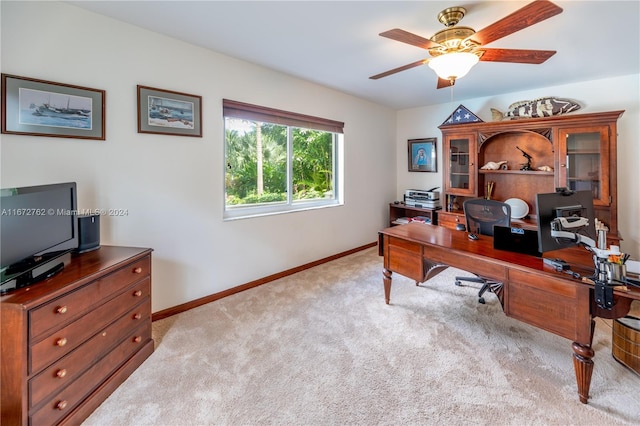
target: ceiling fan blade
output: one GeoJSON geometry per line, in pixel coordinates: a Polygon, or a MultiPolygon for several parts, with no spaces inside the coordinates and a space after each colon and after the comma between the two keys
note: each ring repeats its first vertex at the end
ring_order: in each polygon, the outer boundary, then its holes
{"type": "Polygon", "coordinates": [[[447,79],[443,79],[439,77],[438,76],[437,89],[440,89],[453,86],[455,84],[455,80],[453,81],[451,81],[447,79]]]}
{"type": "Polygon", "coordinates": [[[470,37],[473,40],[483,45],[487,44],[523,29],[538,23],[562,12],[564,10],[548,0],[536,0],[513,13],[481,30],[470,37]]]}
{"type": "Polygon", "coordinates": [[[406,31],[401,29],[394,29],[381,33],[379,35],[390,39],[426,49],[430,49],[441,45],[430,40],[406,31]]]}
{"type": "Polygon", "coordinates": [[[514,49],[499,49],[481,48],[477,50],[484,52],[480,57],[480,61],[491,62],[504,62],[530,64],[540,64],[544,62],[556,53],[556,51],[550,50],[536,50],[514,49]]]}
{"type": "Polygon", "coordinates": [[[422,65],[426,64],[428,61],[428,59],[423,59],[413,63],[402,66],[382,73],[369,77],[371,79],[376,80],[396,73],[416,67],[422,65]]]}

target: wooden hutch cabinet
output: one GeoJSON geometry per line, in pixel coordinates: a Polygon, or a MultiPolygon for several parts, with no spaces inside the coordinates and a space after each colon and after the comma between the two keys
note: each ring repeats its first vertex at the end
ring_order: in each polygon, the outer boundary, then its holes
{"type": "Polygon", "coordinates": [[[481,123],[472,123],[440,126],[443,137],[444,172],[443,177],[442,210],[438,212],[438,222],[441,226],[454,227],[459,223],[465,223],[463,212],[463,202],[469,198],[486,197],[491,190],[491,198],[503,201],[510,198],[520,198],[529,205],[529,217],[522,222],[526,226],[535,226],[536,194],[554,192],[556,187],[567,187],[574,190],[591,190],[594,198],[595,216],[609,228],[608,237],[610,244],[617,244],[621,238],[618,232],[617,209],[617,121],[624,111],[602,112],[604,113],[572,114],[541,118],[481,123]],[[498,163],[505,162],[498,170],[483,170],[482,166],[490,162],[498,163]],[[526,170],[527,158],[524,153],[531,157],[531,170],[526,170]],[[538,170],[543,166],[549,166],[549,171],[538,170]]]}

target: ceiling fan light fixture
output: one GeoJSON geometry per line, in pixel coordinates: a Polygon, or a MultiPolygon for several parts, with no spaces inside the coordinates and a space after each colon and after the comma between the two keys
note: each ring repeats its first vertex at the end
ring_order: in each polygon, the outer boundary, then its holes
{"type": "Polygon", "coordinates": [[[474,65],[478,63],[479,57],[473,53],[465,52],[452,52],[435,57],[428,62],[428,66],[435,71],[438,76],[443,79],[454,81],[466,75],[474,65]]]}

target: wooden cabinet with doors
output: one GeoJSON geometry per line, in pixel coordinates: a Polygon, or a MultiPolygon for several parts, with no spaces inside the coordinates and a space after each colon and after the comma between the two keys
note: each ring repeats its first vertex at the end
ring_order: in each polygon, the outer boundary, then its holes
{"type": "Polygon", "coordinates": [[[444,168],[445,178],[443,186],[447,194],[466,196],[473,196],[476,192],[476,133],[468,132],[470,133],[453,133],[445,136],[445,155],[444,168]]]}
{"type": "Polygon", "coordinates": [[[617,191],[616,128],[615,124],[605,123],[600,124],[594,123],[596,125],[576,127],[563,127],[558,130],[558,171],[556,175],[558,187],[566,187],[573,190],[591,190],[594,197],[594,207],[597,217],[609,226],[610,231],[615,230],[617,236],[617,191]]]}
{"type": "Polygon", "coordinates": [[[455,229],[457,224],[465,224],[461,201],[462,203],[464,199],[476,197],[477,191],[476,185],[477,177],[476,153],[477,149],[476,132],[452,132],[448,134],[443,134],[444,146],[443,150],[444,156],[444,179],[443,186],[444,190],[442,195],[443,211],[438,214],[439,223],[443,226],[455,229]],[[460,202],[457,201],[460,196],[460,202]]]}
{"type": "Polygon", "coordinates": [[[536,194],[552,192],[559,187],[567,187],[574,190],[592,190],[596,217],[609,228],[608,236],[609,244],[618,244],[621,238],[618,231],[617,208],[617,121],[624,111],[607,112],[586,114],[572,114],[550,117],[481,123],[471,123],[440,126],[443,137],[444,172],[443,177],[443,210],[438,215],[438,223],[444,226],[454,227],[457,223],[464,223],[463,202],[468,198],[487,197],[503,201],[513,197],[524,200],[529,208],[529,215],[522,220],[525,226],[536,226],[536,194]],[[489,163],[501,164],[498,169],[491,170],[482,168],[489,163]]]}

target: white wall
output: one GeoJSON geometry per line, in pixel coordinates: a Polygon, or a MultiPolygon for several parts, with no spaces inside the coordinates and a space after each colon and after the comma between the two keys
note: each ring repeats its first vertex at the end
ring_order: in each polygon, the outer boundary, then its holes
{"type": "Polygon", "coordinates": [[[640,259],[640,191],[638,187],[640,180],[640,94],[640,74],[622,77],[577,83],[491,97],[465,100],[455,100],[465,94],[454,90],[454,101],[448,104],[403,110],[398,112],[396,158],[396,165],[398,172],[396,194],[396,199],[401,199],[405,189],[412,188],[427,189],[436,186],[442,186],[442,136],[438,128],[461,103],[485,122],[492,121],[490,107],[505,111],[511,103],[522,100],[531,100],[547,96],[553,96],[573,99],[582,105],[581,110],[572,114],[601,112],[619,110],[625,111],[618,123],[618,214],[620,235],[624,238],[621,244],[622,250],[631,254],[634,259],[640,259]],[[438,173],[412,173],[407,171],[407,140],[422,137],[438,137],[438,173]]]}
{"type": "Polygon", "coordinates": [[[1,2],[2,72],[22,76],[106,90],[106,141],[79,140],[2,134],[0,157],[2,187],[73,181],[79,185],[79,208],[128,208],[128,217],[101,217],[102,244],[153,247],[153,308],[154,312],[228,289],[263,277],[375,241],[387,220],[388,202],[394,198],[396,188],[395,151],[395,111],[335,91],[106,18],[61,2],[1,2]],[[223,97],[345,122],[345,206],[228,222],[222,221],[224,135],[221,104],[223,97]],[[137,84],[200,95],[203,99],[203,138],[137,134],[136,91],[137,84]]]}

